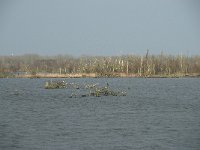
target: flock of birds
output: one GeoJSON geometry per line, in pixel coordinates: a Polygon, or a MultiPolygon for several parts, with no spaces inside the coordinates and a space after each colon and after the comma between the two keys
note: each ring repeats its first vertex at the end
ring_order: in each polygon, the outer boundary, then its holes
{"type": "Polygon", "coordinates": [[[69,89],[77,89],[75,90],[83,89],[87,91],[85,94],[78,95],[73,92],[69,97],[69,98],[84,97],[93,96],[97,97],[106,96],[126,96],[127,94],[126,92],[122,91],[115,91],[110,88],[108,83],[106,83],[106,86],[99,86],[99,84],[98,83],[92,84],[81,84],[81,85],[77,83],[71,82],[73,83],[68,83],[64,81],[54,81],[50,80],[52,81],[46,81],[44,87],[46,89],[64,89],[62,88],[69,89]]]}

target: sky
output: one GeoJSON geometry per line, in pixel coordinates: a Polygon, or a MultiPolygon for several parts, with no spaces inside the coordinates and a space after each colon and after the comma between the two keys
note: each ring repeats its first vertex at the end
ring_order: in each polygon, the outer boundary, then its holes
{"type": "Polygon", "coordinates": [[[0,55],[19,55],[28,54],[51,55],[65,54],[77,56],[86,55],[101,55],[105,56],[134,54],[141,55],[145,54],[148,48],[150,54],[160,54],[161,51],[167,54],[175,55],[179,54],[196,55],[200,54],[200,0],[0,0],[0,55]]]}

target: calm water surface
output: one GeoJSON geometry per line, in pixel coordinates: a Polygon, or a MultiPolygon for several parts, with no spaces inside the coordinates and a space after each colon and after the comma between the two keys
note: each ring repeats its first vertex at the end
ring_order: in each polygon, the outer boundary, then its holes
{"type": "Polygon", "coordinates": [[[47,79],[0,79],[0,149],[3,150],[92,150],[184,150],[200,150],[200,79],[183,78],[179,79],[137,79],[133,78],[95,79],[89,79],[64,79],[68,82],[85,83],[97,83],[104,85],[107,81],[112,89],[127,91],[127,96],[118,97],[112,96],[96,97],[68,98],[72,92],[78,92],[71,89],[61,89],[47,90],[43,88],[44,83],[47,79]]]}

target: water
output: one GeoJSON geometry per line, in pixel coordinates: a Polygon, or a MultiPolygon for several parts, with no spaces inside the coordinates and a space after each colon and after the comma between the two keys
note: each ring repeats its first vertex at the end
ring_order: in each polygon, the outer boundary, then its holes
{"type": "Polygon", "coordinates": [[[95,97],[69,98],[71,92],[77,92],[72,89],[61,89],[47,90],[42,87],[46,79],[0,79],[0,150],[42,150],[46,149],[51,150],[131,150],[200,150],[200,79],[183,78],[179,79],[147,79],[125,78],[103,79],[105,78],[95,79],[89,79],[65,79],[69,82],[84,83],[98,83],[103,85],[107,81],[113,89],[126,91],[128,96],[114,97],[116,96],[95,97]]]}

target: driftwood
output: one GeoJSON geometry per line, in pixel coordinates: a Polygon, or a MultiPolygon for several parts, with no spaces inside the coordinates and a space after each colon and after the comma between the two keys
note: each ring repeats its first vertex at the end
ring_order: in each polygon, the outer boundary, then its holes
{"type": "Polygon", "coordinates": [[[66,86],[66,85],[64,81],[48,81],[46,82],[45,83],[45,87],[44,85],[45,89],[54,89],[65,88],[66,86]]]}
{"type": "Polygon", "coordinates": [[[98,86],[98,83],[92,84],[88,84],[82,85],[75,83],[67,83],[64,81],[48,81],[46,82],[45,83],[45,89],[59,89],[63,88],[70,89],[76,89],[76,90],[80,89],[84,89],[86,92],[86,93],[79,95],[81,94],[70,93],[72,94],[68,97],[70,98],[81,97],[96,96],[94,97],[107,96],[126,96],[127,93],[123,91],[117,91],[111,90],[108,83],[105,84],[107,85],[102,87],[98,86]]]}

